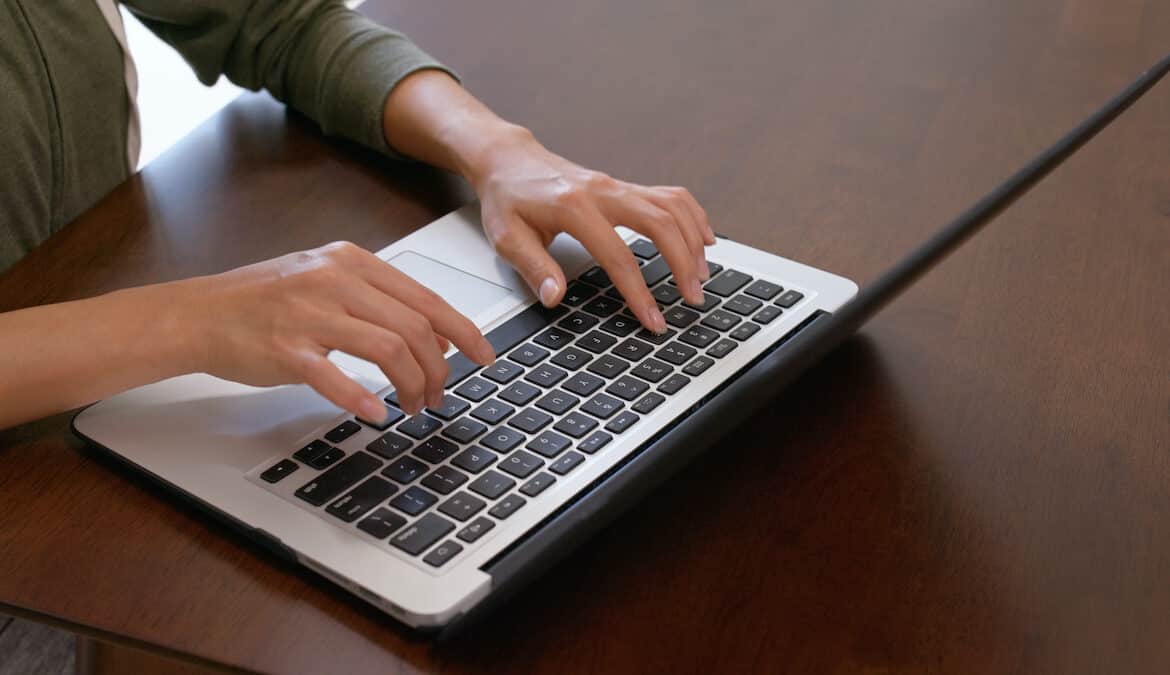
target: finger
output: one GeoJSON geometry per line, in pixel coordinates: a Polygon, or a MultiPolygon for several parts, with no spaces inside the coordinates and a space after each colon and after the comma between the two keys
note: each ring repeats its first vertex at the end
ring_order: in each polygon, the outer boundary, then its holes
{"type": "Polygon", "coordinates": [[[379,423],[386,419],[387,409],[379,398],[345,375],[323,354],[306,349],[300,357],[303,361],[301,372],[305,383],[334,404],[369,422],[379,423]]]}
{"type": "Polygon", "coordinates": [[[646,196],[650,202],[667,211],[672,215],[677,223],[695,262],[695,271],[699,281],[704,282],[710,279],[709,271],[705,257],[704,234],[700,226],[695,220],[694,215],[686,204],[673,188],[666,188],[665,192],[661,189],[649,192],[646,196]]]}
{"type": "MultiPolygon", "coordinates": [[[[702,299],[701,283],[697,274],[695,258],[672,215],[667,211],[641,198],[627,198],[611,202],[608,206],[612,217],[627,227],[650,238],[666,260],[674,275],[677,286],[688,302],[701,305],[702,299]]],[[[639,273],[639,281],[645,284],[639,273]]]]}
{"type": "Polygon", "coordinates": [[[495,360],[494,350],[473,322],[450,306],[443,298],[396,268],[371,255],[362,265],[362,274],[370,284],[383,293],[398,300],[423,316],[429,321],[434,332],[450,340],[467,356],[481,365],[488,365],[495,360]]]}
{"type": "Polygon", "coordinates": [[[596,208],[580,210],[577,216],[571,220],[567,231],[579,241],[599,263],[617,287],[626,302],[642,324],[651,331],[660,334],[666,331],[665,319],[645,283],[633,254],[611,225],[596,208]]]}
{"type": "Polygon", "coordinates": [[[440,335],[435,332],[435,338],[438,346],[441,351],[445,353],[450,349],[450,343],[447,339],[440,335]]]}
{"type": "Polygon", "coordinates": [[[425,317],[396,298],[386,295],[372,285],[359,283],[337,290],[341,293],[343,305],[352,317],[380,327],[403,338],[423,372],[425,379],[424,399],[429,406],[436,407],[441,405],[445,382],[449,368],[432,326],[425,317]]]}
{"type": "Polygon", "coordinates": [[[401,336],[378,326],[344,314],[331,320],[326,328],[321,329],[320,345],[327,350],[336,349],[377,364],[395,388],[401,408],[410,414],[418,414],[426,404],[426,377],[405,339],[401,336]]]}
{"type": "Polygon", "coordinates": [[[564,272],[548,252],[542,240],[535,230],[517,219],[516,222],[507,223],[503,228],[491,228],[492,231],[507,232],[504,236],[499,237],[493,242],[497,253],[512,265],[545,307],[554,307],[562,300],[566,287],[564,272]]]}
{"type": "Polygon", "coordinates": [[[677,191],[677,193],[688,207],[691,212],[703,235],[703,239],[706,245],[710,246],[716,244],[716,238],[705,209],[688,189],[679,187],[681,188],[669,188],[677,191]]]}

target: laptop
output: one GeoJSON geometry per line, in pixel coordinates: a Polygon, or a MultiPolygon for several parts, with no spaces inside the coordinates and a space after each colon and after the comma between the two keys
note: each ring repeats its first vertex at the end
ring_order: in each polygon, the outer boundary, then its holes
{"type": "Polygon", "coordinates": [[[560,307],[544,309],[484,238],[475,203],[447,215],[376,253],[379,257],[435,291],[477,323],[497,352],[497,362],[481,368],[455,351],[447,355],[451,372],[442,406],[408,417],[397,408],[393,389],[373,364],[337,352],[330,357],[355,379],[384,396],[392,415],[377,426],[343,413],[305,386],[253,388],[197,373],[138,388],[88,407],[73,420],[76,434],[225,520],[270,549],[316,572],[410,627],[426,630],[453,629],[485,614],[762,406],[809,366],[855,332],[868,318],[1061,163],[1143,94],[1170,68],[1169,56],[1064,138],[954,220],[864,290],[843,277],[720,237],[707,251],[711,274],[701,307],[684,303],[653,243],[619,227],[667,321],[669,331],[659,336],[642,329],[604,273],[576,241],[559,236],[549,249],[572,280],[560,307]]]}

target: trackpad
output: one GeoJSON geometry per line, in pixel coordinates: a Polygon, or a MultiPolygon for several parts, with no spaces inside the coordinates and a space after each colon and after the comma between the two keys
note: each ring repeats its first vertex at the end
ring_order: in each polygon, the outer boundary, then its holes
{"type": "MultiPolygon", "coordinates": [[[[454,309],[474,320],[477,315],[514,295],[514,291],[433,259],[411,251],[405,251],[390,258],[387,262],[445,299],[454,309]]],[[[334,351],[329,358],[345,370],[367,389],[375,392],[389,383],[377,365],[344,353],[334,351]]]]}

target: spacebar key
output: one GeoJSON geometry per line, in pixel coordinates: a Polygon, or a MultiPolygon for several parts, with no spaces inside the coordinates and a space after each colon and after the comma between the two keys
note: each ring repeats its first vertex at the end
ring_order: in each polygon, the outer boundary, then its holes
{"type": "Polygon", "coordinates": [[[321,505],[340,494],[374,471],[382,466],[382,462],[371,455],[363,452],[357,452],[339,463],[300,488],[295,493],[297,497],[317,506],[321,505]]]}
{"type": "MultiPolygon", "coordinates": [[[[548,326],[567,312],[563,305],[548,309],[537,303],[527,308],[484,335],[499,358],[522,342],[548,326]]],[[[450,387],[458,383],[480,367],[460,352],[448,358],[449,373],[445,386],[450,387]]]]}

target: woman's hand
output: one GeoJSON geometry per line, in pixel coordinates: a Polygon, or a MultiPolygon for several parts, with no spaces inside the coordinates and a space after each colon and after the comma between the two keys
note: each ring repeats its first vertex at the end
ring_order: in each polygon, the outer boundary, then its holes
{"type": "Polygon", "coordinates": [[[177,282],[179,332],[193,359],[187,369],[257,386],[306,382],[333,403],[367,420],[378,422],[387,414],[382,401],[345,375],[326,356],[334,348],[376,363],[395,387],[403,410],[411,414],[441,403],[448,368],[444,355],[451,342],[481,366],[494,361],[493,349],[472,322],[449,306],[442,298],[370,253],[343,241],[216,275],[177,282]]]}
{"type": "Polygon", "coordinates": [[[559,303],[566,289],[565,274],[546,249],[555,236],[564,231],[582,243],[603,267],[643,325],[659,333],[666,329],[665,322],[641,275],[633,254],[612,228],[619,223],[651,239],[667,261],[685,300],[702,305],[701,283],[709,278],[704,248],[716,242],[704,211],[688,190],[678,187],[647,187],[618,180],[600,172],[585,169],[545,149],[523,128],[503,129],[492,144],[480,152],[481,161],[468,171],[468,178],[481,198],[483,227],[497,252],[515,267],[546,307],[559,303]]]}

